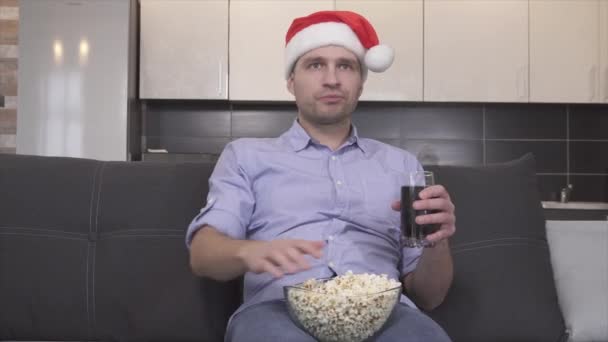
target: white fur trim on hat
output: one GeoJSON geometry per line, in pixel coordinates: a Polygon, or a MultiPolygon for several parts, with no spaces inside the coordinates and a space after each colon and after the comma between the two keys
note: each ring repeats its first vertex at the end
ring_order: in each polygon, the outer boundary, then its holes
{"type": "Polygon", "coordinates": [[[335,22],[325,22],[307,26],[291,38],[285,49],[285,77],[288,79],[296,62],[301,56],[310,51],[317,48],[330,45],[336,45],[344,47],[354,53],[360,61],[362,69],[366,69],[364,63],[365,53],[365,49],[356,35],[349,26],[343,23],[335,22]]]}

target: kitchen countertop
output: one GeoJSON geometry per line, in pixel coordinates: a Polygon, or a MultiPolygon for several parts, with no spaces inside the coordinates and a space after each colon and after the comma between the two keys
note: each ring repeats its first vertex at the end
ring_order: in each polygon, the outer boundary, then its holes
{"type": "Polygon", "coordinates": [[[542,205],[544,209],[566,209],[570,210],[574,209],[581,210],[608,210],[608,203],[604,202],[576,202],[578,201],[568,202],[564,203],[555,201],[542,201],[542,205]]]}

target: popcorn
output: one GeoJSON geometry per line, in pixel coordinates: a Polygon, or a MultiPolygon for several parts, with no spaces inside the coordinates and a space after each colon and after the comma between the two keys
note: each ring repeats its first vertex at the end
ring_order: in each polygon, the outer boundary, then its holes
{"type": "Polygon", "coordinates": [[[362,341],[374,334],[385,322],[399,298],[401,291],[401,283],[392,279],[388,279],[387,275],[363,274],[354,274],[350,270],[345,274],[323,282],[313,279],[308,280],[296,287],[291,287],[287,294],[287,299],[291,313],[307,331],[323,342],[362,341]]]}

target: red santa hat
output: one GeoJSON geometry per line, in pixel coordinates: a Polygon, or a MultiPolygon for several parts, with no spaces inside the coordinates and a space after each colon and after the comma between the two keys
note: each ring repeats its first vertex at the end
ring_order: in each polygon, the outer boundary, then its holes
{"type": "Polygon", "coordinates": [[[341,46],[353,52],[359,58],[365,78],[367,69],[376,72],[382,72],[389,68],[393,61],[394,55],[393,49],[386,45],[380,45],[376,32],[370,23],[362,16],[356,13],[348,11],[321,11],[294,20],[291,25],[286,35],[285,62],[285,77],[289,77],[297,60],[307,52],[320,47],[331,45],[341,46]]]}

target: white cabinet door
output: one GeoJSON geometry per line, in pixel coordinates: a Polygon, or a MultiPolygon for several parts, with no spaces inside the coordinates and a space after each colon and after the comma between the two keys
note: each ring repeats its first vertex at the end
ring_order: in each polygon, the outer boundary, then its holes
{"type": "Polygon", "coordinates": [[[294,101],[293,96],[287,91],[284,73],[284,58],[285,36],[293,19],[321,10],[332,10],[334,6],[334,0],[230,0],[230,87],[229,96],[231,100],[274,101],[294,101]]]}
{"type": "Polygon", "coordinates": [[[600,97],[599,90],[599,56],[600,52],[599,47],[599,0],[535,0],[530,2],[530,102],[571,102],[575,103],[594,102],[599,102],[600,97]]]}
{"type": "Polygon", "coordinates": [[[227,99],[228,59],[228,0],[141,0],[140,77],[140,97],[150,99],[227,99]]]}
{"type": "Polygon", "coordinates": [[[528,102],[528,0],[426,0],[424,12],[424,101],[469,101],[492,102],[528,102]]]}
{"type": "Polygon", "coordinates": [[[361,100],[380,101],[422,101],[423,53],[422,49],[423,43],[423,0],[336,0],[336,9],[354,11],[364,16],[369,20],[376,30],[381,44],[387,44],[395,49],[395,59],[392,66],[383,73],[369,72],[361,100]]]}
{"type": "Polygon", "coordinates": [[[601,15],[600,20],[601,29],[600,34],[600,47],[601,51],[600,60],[600,65],[602,72],[600,76],[601,78],[600,90],[601,102],[608,103],[608,1],[600,1],[600,11],[601,15]]]}

